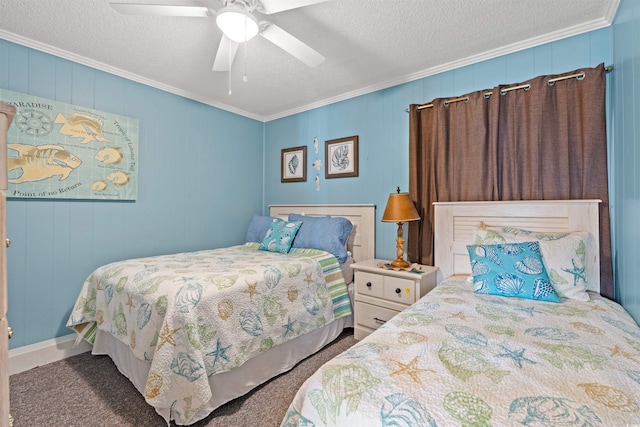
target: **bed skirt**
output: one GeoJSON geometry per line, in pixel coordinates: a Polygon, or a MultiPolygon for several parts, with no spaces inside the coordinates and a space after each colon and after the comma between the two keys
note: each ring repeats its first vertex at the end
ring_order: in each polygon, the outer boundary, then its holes
{"type": "MultiPolygon", "coordinates": [[[[308,333],[277,346],[249,360],[235,370],[214,375],[209,378],[209,382],[213,395],[207,404],[199,410],[190,421],[194,423],[206,417],[219,407],[238,397],[242,396],[261,384],[278,375],[291,369],[302,360],[314,354],[337,338],[345,328],[353,327],[353,315],[347,315],[340,318],[322,328],[308,333]]],[[[143,397],[151,364],[136,358],[127,345],[118,340],[108,333],[98,330],[96,336],[92,354],[99,355],[108,355],[113,361],[119,371],[131,381],[143,397]]],[[[166,420],[170,420],[171,414],[169,409],[155,410],[166,420]]],[[[351,293],[352,286],[348,286],[351,293]]]]}

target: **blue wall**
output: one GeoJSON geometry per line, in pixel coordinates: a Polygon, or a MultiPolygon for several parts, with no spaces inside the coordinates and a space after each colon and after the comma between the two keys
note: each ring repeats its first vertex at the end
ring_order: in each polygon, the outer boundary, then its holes
{"type": "Polygon", "coordinates": [[[612,169],[610,173],[613,177],[611,186],[613,198],[616,202],[612,217],[614,237],[614,270],[616,277],[616,298],[634,317],[636,322],[640,323],[640,227],[640,84],[640,7],[640,2],[633,0],[622,0],[612,27],[614,69],[612,83],[614,117],[613,118],[612,169]]]}
{"type": "Polygon", "coordinates": [[[593,67],[600,63],[611,64],[609,27],[421,79],[419,80],[266,123],[265,136],[265,198],[267,203],[372,203],[376,205],[376,254],[377,258],[394,259],[397,225],[380,222],[388,196],[399,185],[403,191],[408,191],[408,115],[405,111],[411,103],[424,103],[438,97],[453,97],[477,90],[488,89],[500,84],[517,83],[540,75],[566,72],[583,67],[593,67]],[[359,177],[324,180],[324,141],[359,134],[359,177]],[[308,145],[308,181],[301,183],[280,183],[280,149],[301,145],[308,145]],[[311,165],[316,158],[322,159],[323,167],[318,173],[311,165]],[[313,152],[313,137],[318,137],[320,149],[317,155],[313,152]],[[317,172],[320,176],[320,191],[316,191],[314,181],[317,172]]]}
{"type": "Polygon", "coordinates": [[[377,205],[376,257],[395,258],[396,225],[380,222],[388,194],[397,187],[408,190],[408,105],[526,80],[542,74],[554,74],[603,63],[615,65],[614,73],[608,77],[611,164],[610,175],[617,297],[636,319],[640,321],[640,290],[637,282],[640,227],[636,219],[640,209],[639,136],[639,88],[632,83],[639,80],[638,31],[632,28],[640,22],[640,4],[623,0],[613,26],[407,83],[263,124],[39,52],[0,40],[0,87],[140,119],[140,142],[139,199],[135,202],[114,202],[9,200],[7,230],[13,244],[8,253],[9,271],[9,321],[17,332],[10,343],[13,348],[70,333],[64,326],[82,281],[96,266],[123,258],[230,245],[241,242],[252,214],[274,203],[371,203],[377,205]],[[324,140],[359,135],[359,176],[354,178],[324,179],[324,140]],[[307,182],[280,183],[280,149],[307,145],[307,182]],[[323,160],[320,172],[311,166],[315,159],[323,160]],[[313,138],[319,138],[319,153],[314,153],[313,138]],[[320,191],[316,191],[314,177],[320,176],[320,191]]]}
{"type": "Polygon", "coordinates": [[[99,265],[125,258],[226,246],[243,242],[247,226],[254,212],[263,212],[263,123],[205,105],[0,39],[0,87],[11,90],[139,119],[140,127],[139,160],[139,197],[135,202],[42,200],[9,199],[7,203],[7,234],[13,243],[7,253],[8,261],[9,302],[8,321],[16,332],[9,344],[14,348],[68,334],[65,324],[84,279],[99,265]]]}

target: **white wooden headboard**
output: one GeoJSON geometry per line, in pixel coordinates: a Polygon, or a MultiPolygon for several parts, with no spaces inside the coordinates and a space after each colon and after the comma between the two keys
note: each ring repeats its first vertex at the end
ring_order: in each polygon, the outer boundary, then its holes
{"type": "Polygon", "coordinates": [[[470,274],[471,268],[466,245],[473,244],[473,231],[482,223],[494,226],[506,226],[543,232],[572,231],[588,231],[591,235],[591,244],[588,249],[587,269],[589,276],[598,279],[589,283],[589,290],[599,292],[600,263],[599,256],[599,216],[598,211],[600,200],[557,200],[553,201],[502,201],[480,202],[434,202],[435,213],[434,232],[435,239],[434,262],[439,268],[438,281],[455,274],[470,274]]]}
{"type": "Polygon", "coordinates": [[[305,204],[294,204],[290,205],[278,204],[270,205],[270,215],[287,220],[289,213],[294,213],[312,216],[335,216],[347,218],[354,225],[355,235],[352,251],[354,260],[357,262],[375,258],[375,205],[371,205],[323,204],[319,205],[305,204]]]}

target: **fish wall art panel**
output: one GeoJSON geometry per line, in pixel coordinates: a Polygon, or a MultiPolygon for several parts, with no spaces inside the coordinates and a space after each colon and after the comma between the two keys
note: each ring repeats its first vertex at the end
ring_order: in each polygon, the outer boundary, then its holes
{"type": "Polygon", "coordinates": [[[41,199],[46,198],[133,200],[137,199],[137,186],[139,123],[137,119],[68,104],[8,90],[0,89],[0,99],[16,107],[17,112],[8,133],[7,159],[8,181],[7,197],[41,199]]]}

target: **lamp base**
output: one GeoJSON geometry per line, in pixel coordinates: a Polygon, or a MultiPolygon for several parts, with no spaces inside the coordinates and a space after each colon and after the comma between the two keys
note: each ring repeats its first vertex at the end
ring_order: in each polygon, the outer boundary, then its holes
{"type": "Polygon", "coordinates": [[[395,260],[390,263],[394,268],[406,269],[406,268],[410,267],[411,264],[404,260],[399,258],[395,260]]]}

